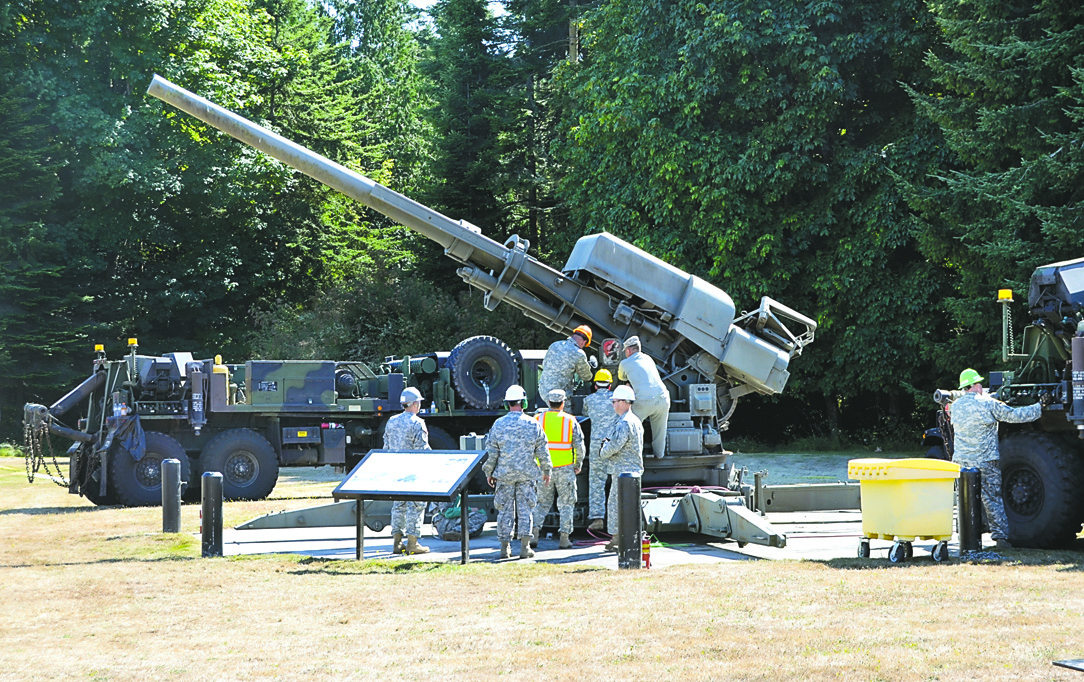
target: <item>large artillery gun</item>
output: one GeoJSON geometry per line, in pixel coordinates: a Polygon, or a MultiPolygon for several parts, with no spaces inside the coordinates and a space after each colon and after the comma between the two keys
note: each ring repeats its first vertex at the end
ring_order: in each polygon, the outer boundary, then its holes
{"type": "MultiPolygon", "coordinates": [[[[1043,414],[1038,422],[999,425],[1002,489],[1011,542],[1014,546],[1045,548],[1065,546],[1075,540],[1084,522],[1084,497],[1079,493],[1084,485],[1084,437],[1084,258],[1039,266],[1032,274],[1028,292],[1028,321],[1019,340],[1021,352],[1017,352],[1012,319],[1013,290],[999,290],[998,301],[1002,306],[1002,362],[1012,368],[987,374],[992,396],[1014,406],[1043,403],[1043,414]]],[[[962,392],[942,389],[933,394],[940,408],[938,415],[939,431],[947,455],[953,455],[951,404],[962,392]]]]}
{"type": "MultiPolygon", "coordinates": [[[[603,365],[614,366],[620,360],[613,340],[639,336],[643,351],[657,362],[672,399],[666,458],[661,452],[646,460],[645,482],[726,484],[722,471],[728,453],[723,449],[721,435],[741,395],[781,393],[789,378],[788,364],[814,339],[815,321],[765,296],[756,309],[738,316],[730,296],[713,285],[687,273],[606,232],[579,238],[562,270],[557,270],[529,255],[529,242],[515,235],[500,243],[484,235],[478,226],[448,217],[155,75],[147,92],[440,244],[449,257],[462,264],[457,273],[465,282],[484,292],[484,306],[491,311],[504,301],[555,332],[569,334],[578,324],[590,324],[601,343],[603,365]]],[[[493,387],[493,395],[503,395],[503,387],[493,387]]]]}

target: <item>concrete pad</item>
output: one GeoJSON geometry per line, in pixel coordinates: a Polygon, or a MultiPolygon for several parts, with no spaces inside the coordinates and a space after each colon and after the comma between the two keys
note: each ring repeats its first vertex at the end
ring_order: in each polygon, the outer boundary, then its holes
{"type": "MultiPolygon", "coordinates": [[[[779,560],[826,560],[856,557],[861,536],[861,513],[856,510],[778,513],[770,515],[769,520],[787,535],[787,547],[775,548],[751,544],[741,547],[736,542],[713,539],[694,534],[665,535],[655,538],[651,550],[652,568],[663,568],[680,564],[717,563],[762,559],[779,560]]],[[[290,553],[323,558],[351,560],[355,558],[355,527],[346,526],[290,529],[248,530],[225,529],[224,534],[224,553],[228,556],[273,553],[290,553]]],[[[573,534],[574,547],[570,549],[558,549],[556,534],[542,539],[532,561],[617,569],[617,555],[603,550],[606,540],[582,534],[573,534]]],[[[488,523],[481,537],[470,540],[470,561],[518,561],[518,539],[512,542],[513,559],[499,559],[499,546],[494,523],[488,523]]],[[[459,563],[461,543],[438,539],[427,524],[421,542],[432,550],[428,554],[411,556],[411,560],[459,563]]],[[[365,529],[365,559],[394,559],[403,557],[391,554],[391,536],[389,532],[376,533],[365,529]]],[[[884,540],[871,540],[871,559],[886,561],[892,542],[884,540]]],[[[928,561],[934,541],[914,542],[914,561],[928,561]]],[[[958,546],[954,543],[949,546],[953,557],[958,556],[958,546]]]]}

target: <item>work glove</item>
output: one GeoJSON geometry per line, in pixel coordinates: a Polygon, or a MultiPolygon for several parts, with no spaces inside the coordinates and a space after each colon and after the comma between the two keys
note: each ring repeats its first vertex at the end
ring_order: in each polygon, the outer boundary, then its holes
{"type": "Polygon", "coordinates": [[[1041,391],[1039,394],[1039,402],[1042,406],[1046,406],[1053,402],[1053,394],[1049,391],[1041,391]]]}
{"type": "Polygon", "coordinates": [[[592,369],[597,370],[598,368],[598,358],[594,355],[588,356],[588,362],[592,369]]]}

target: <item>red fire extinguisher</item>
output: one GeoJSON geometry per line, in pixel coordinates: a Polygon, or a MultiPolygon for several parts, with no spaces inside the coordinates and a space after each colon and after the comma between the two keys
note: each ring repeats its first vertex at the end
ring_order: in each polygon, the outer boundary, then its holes
{"type": "Polygon", "coordinates": [[[650,541],[650,537],[648,533],[644,532],[642,535],[642,562],[643,568],[648,569],[651,567],[650,554],[650,549],[651,545],[650,541]]]}

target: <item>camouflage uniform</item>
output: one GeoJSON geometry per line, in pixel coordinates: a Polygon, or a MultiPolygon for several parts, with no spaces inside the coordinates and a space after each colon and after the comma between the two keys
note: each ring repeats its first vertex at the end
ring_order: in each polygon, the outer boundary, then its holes
{"type": "Polygon", "coordinates": [[[494,506],[498,511],[497,531],[499,541],[511,541],[514,509],[518,509],[518,535],[522,539],[532,534],[532,512],[537,503],[537,482],[544,476],[549,476],[552,470],[545,436],[541,426],[535,419],[520,411],[512,411],[496,420],[488,436],[487,457],[483,470],[487,478],[495,478],[494,506]]]}
{"type": "MultiPolygon", "coordinates": [[[[422,419],[409,411],[405,411],[389,419],[384,430],[384,450],[410,451],[430,450],[427,427],[422,419]]],[[[426,503],[421,501],[395,501],[392,506],[391,515],[392,533],[401,533],[406,536],[419,536],[423,520],[426,503]]]]}
{"type": "MultiPolygon", "coordinates": [[[[573,527],[573,511],[577,500],[576,471],[582,467],[585,454],[584,436],[579,423],[573,419],[572,444],[574,459],[573,465],[553,466],[550,482],[542,485],[534,512],[533,526],[540,530],[556,496],[557,509],[560,517],[559,533],[571,534],[573,527]]],[[[542,413],[538,415],[537,420],[541,423],[542,413]]]]}
{"type": "Polygon", "coordinates": [[[965,467],[977,467],[981,474],[981,496],[993,540],[1008,539],[1008,528],[1002,495],[998,440],[998,422],[1019,423],[1037,420],[1042,412],[1041,404],[1013,408],[988,395],[969,392],[952,402],[950,408],[954,448],[953,461],[965,467]]]}
{"type": "MultiPolygon", "coordinates": [[[[644,433],[642,424],[637,416],[630,409],[615,425],[609,440],[601,446],[600,457],[607,462],[613,477],[623,473],[630,473],[639,476],[643,474],[643,447],[644,433]]],[[[608,499],[607,510],[607,532],[613,535],[617,533],[617,485],[612,485],[608,499]]]]}
{"type": "Polygon", "coordinates": [[[570,337],[556,342],[550,345],[543,360],[542,371],[539,381],[539,394],[543,402],[547,402],[547,395],[554,389],[564,390],[571,404],[574,378],[579,377],[582,382],[590,382],[593,376],[592,370],[584,350],[580,349],[570,337]]]}
{"type": "Polygon", "coordinates": [[[607,389],[598,389],[592,394],[586,397],[583,404],[583,412],[591,421],[590,456],[588,477],[589,481],[589,519],[600,519],[605,517],[605,486],[608,475],[612,473],[610,463],[600,457],[601,441],[610,436],[615,425],[620,419],[611,402],[613,392],[607,389]]]}
{"type": "Polygon", "coordinates": [[[642,352],[635,352],[620,362],[617,374],[619,380],[628,382],[635,393],[636,399],[631,408],[641,420],[650,424],[652,431],[652,454],[656,457],[664,457],[671,398],[653,359],[642,352]]]}

